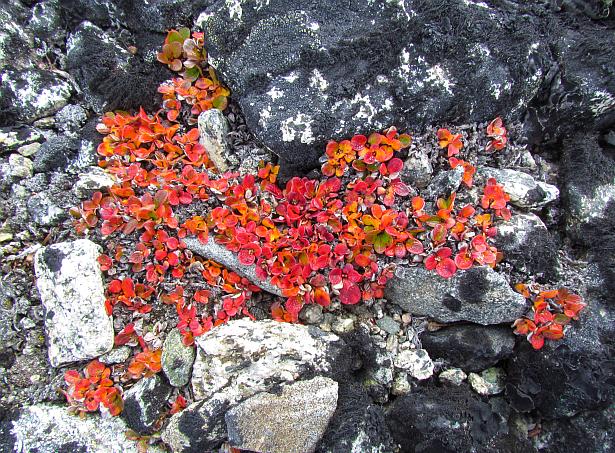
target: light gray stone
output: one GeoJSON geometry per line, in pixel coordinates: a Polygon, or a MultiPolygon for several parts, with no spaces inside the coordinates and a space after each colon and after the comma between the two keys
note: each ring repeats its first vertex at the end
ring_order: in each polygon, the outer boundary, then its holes
{"type": "Polygon", "coordinates": [[[27,127],[0,127],[0,151],[13,150],[41,139],[41,133],[33,128],[27,127]]]}
{"type": "Polygon", "coordinates": [[[72,131],[77,129],[83,125],[87,120],[87,112],[79,105],[70,104],[64,107],[56,114],[55,119],[59,129],[65,131],[72,131]]]}
{"type": "Polygon", "coordinates": [[[234,271],[240,275],[246,278],[259,287],[266,291],[279,296],[283,296],[282,291],[268,280],[261,280],[257,277],[255,264],[248,266],[240,263],[237,255],[227,249],[222,245],[216,243],[211,237],[205,245],[196,238],[184,238],[184,242],[189,250],[205,258],[213,260],[234,271]]]}
{"type": "MultiPolygon", "coordinates": [[[[4,423],[1,429],[13,444],[13,449],[7,452],[20,453],[24,452],[55,453],[66,451],[97,453],[138,453],[137,443],[126,438],[125,434],[127,427],[123,420],[119,417],[102,418],[97,415],[92,415],[82,418],[70,415],[64,406],[57,406],[41,404],[24,408],[18,411],[17,415],[4,423]]],[[[148,452],[161,453],[165,450],[155,446],[148,446],[148,452]]]]}
{"type": "Polygon", "coordinates": [[[299,315],[300,319],[307,324],[318,324],[324,319],[323,313],[323,309],[321,305],[315,304],[308,304],[304,306],[299,315]]]}
{"type": "Polygon", "coordinates": [[[9,157],[9,175],[15,178],[19,179],[28,178],[33,175],[33,162],[29,159],[19,154],[11,154],[9,157]]]}
{"type": "Polygon", "coordinates": [[[446,279],[420,265],[415,267],[398,266],[394,277],[386,284],[385,295],[387,300],[398,305],[405,311],[421,316],[427,316],[443,323],[455,322],[463,320],[485,325],[511,322],[524,314],[527,308],[525,298],[512,290],[505,278],[487,266],[474,267],[465,271],[458,271],[452,278],[446,279]]]}
{"type": "Polygon", "coordinates": [[[433,170],[428,154],[419,149],[417,149],[412,153],[404,163],[404,167],[400,176],[403,181],[414,187],[421,189],[427,187],[432,178],[433,170]]]}
{"type": "Polygon", "coordinates": [[[419,380],[429,379],[433,375],[434,369],[434,364],[426,350],[422,349],[410,349],[401,351],[395,358],[394,361],[395,367],[405,370],[413,377],[419,380]]]}
{"type": "Polygon", "coordinates": [[[237,402],[256,393],[269,390],[275,383],[293,382],[307,372],[327,374],[333,372],[336,359],[340,354],[343,343],[336,335],[323,332],[317,328],[268,320],[255,322],[248,319],[242,319],[229,322],[210,331],[196,339],[197,349],[197,357],[193,368],[192,385],[196,399],[208,399],[219,392],[224,391],[227,399],[232,402],[237,402]]]}
{"type": "Polygon", "coordinates": [[[79,178],[73,189],[74,193],[79,197],[85,197],[90,196],[93,191],[108,189],[116,183],[116,179],[110,174],[98,167],[93,167],[86,172],[79,175],[79,178]]]}
{"type": "Polygon", "coordinates": [[[44,191],[29,198],[27,202],[28,212],[29,214],[36,223],[42,226],[50,226],[56,224],[61,219],[66,216],[66,210],[63,209],[57,206],[54,201],[44,191]]]}
{"type": "Polygon", "coordinates": [[[132,349],[127,346],[120,346],[101,356],[97,359],[102,363],[107,364],[114,364],[123,363],[131,357],[132,353],[132,349]]]}
{"type": "Polygon", "coordinates": [[[490,368],[481,372],[480,375],[475,373],[470,373],[468,377],[468,381],[473,390],[479,394],[487,396],[499,394],[504,390],[506,375],[502,369],[498,368],[490,368]]]}
{"type": "Polygon", "coordinates": [[[539,208],[559,198],[559,189],[553,185],[534,180],[532,176],[522,172],[509,169],[497,169],[489,167],[479,167],[477,173],[484,178],[495,178],[498,183],[504,186],[504,190],[510,195],[510,203],[521,208],[539,208]]]}
{"type": "Polygon", "coordinates": [[[112,319],[105,311],[105,294],[101,271],[97,259],[100,253],[100,247],[85,238],[77,241],[59,243],[40,249],[35,255],[34,266],[37,279],[36,284],[46,311],[45,324],[49,347],[48,354],[52,366],[57,367],[63,364],[97,357],[111,350],[114,342],[114,333],[112,319]]]}
{"type": "Polygon", "coordinates": [[[33,143],[25,144],[17,149],[18,153],[25,157],[29,157],[33,155],[38,151],[41,146],[41,143],[35,142],[33,143]]]}
{"type": "Polygon", "coordinates": [[[227,138],[229,131],[229,127],[226,119],[220,110],[214,108],[201,113],[198,118],[198,127],[200,135],[200,142],[205,148],[209,157],[218,169],[223,172],[228,170],[229,167],[225,157],[231,152],[227,138]]]}
{"type": "Polygon", "coordinates": [[[396,375],[391,388],[391,394],[398,396],[402,396],[407,394],[411,392],[411,386],[408,380],[408,374],[404,372],[400,372],[396,374],[396,375]]]}
{"type": "Polygon", "coordinates": [[[444,371],[439,374],[438,379],[443,383],[457,386],[461,385],[463,381],[467,378],[467,374],[462,370],[458,368],[452,368],[444,371]]]}
{"type": "Polygon", "coordinates": [[[194,346],[185,346],[182,342],[181,334],[178,329],[173,328],[167,336],[164,342],[161,360],[162,369],[171,384],[175,387],[181,387],[185,385],[189,382],[193,364],[196,356],[196,351],[194,346]]]}
{"type": "Polygon", "coordinates": [[[449,196],[452,192],[456,192],[461,184],[464,172],[462,166],[455,167],[457,168],[439,173],[431,182],[423,194],[427,201],[434,201],[438,198],[444,198],[449,196]]]}
{"type": "Polygon", "coordinates": [[[158,420],[167,410],[166,402],[171,395],[172,388],[157,375],[142,379],[124,393],[124,407],[122,415],[129,427],[138,433],[143,434],[150,434],[158,429],[158,420]]]}
{"type": "Polygon", "coordinates": [[[313,452],[324,432],[337,406],[338,392],[338,383],[326,377],[317,377],[308,381],[302,381],[284,386],[280,394],[260,393],[248,399],[227,412],[225,418],[230,444],[236,448],[253,451],[278,453],[313,452]]]}
{"type": "Polygon", "coordinates": [[[341,334],[351,332],[354,328],[354,320],[351,318],[342,318],[336,317],[332,324],[332,330],[334,333],[341,334]]]}

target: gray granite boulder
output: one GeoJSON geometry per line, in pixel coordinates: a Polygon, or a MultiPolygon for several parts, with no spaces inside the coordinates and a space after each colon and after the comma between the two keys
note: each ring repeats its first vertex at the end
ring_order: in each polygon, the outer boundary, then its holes
{"type": "Polygon", "coordinates": [[[313,453],[337,406],[338,392],[338,383],[326,377],[317,377],[313,379],[284,386],[279,393],[260,393],[244,401],[226,413],[225,418],[230,445],[243,450],[288,453],[300,452],[313,453]]]}
{"type": "Polygon", "coordinates": [[[466,271],[458,271],[451,279],[445,279],[420,265],[415,267],[398,267],[393,278],[386,285],[385,296],[389,301],[398,305],[405,311],[421,316],[426,316],[444,323],[460,321],[468,321],[484,325],[511,322],[524,314],[527,310],[525,298],[513,291],[504,277],[487,266],[474,267],[466,271]]]}
{"type": "Polygon", "coordinates": [[[171,396],[172,388],[160,376],[155,375],[148,378],[144,378],[140,380],[132,387],[124,393],[124,408],[122,412],[122,416],[129,427],[139,434],[150,434],[159,429],[160,425],[158,420],[168,411],[167,400],[171,396]]]}
{"type": "Polygon", "coordinates": [[[114,331],[111,317],[107,315],[105,308],[105,294],[101,271],[97,259],[100,253],[100,247],[86,239],[59,243],[40,249],[35,256],[35,270],[37,278],[36,284],[46,311],[45,326],[49,346],[48,353],[51,365],[56,367],[66,363],[94,358],[111,350],[114,342],[114,331]]]}
{"type": "Polygon", "coordinates": [[[189,383],[192,371],[192,367],[196,356],[196,351],[194,346],[185,346],[182,342],[182,338],[178,329],[172,329],[167,336],[164,342],[161,360],[162,370],[167,377],[171,385],[175,387],[181,387],[189,383]]]}

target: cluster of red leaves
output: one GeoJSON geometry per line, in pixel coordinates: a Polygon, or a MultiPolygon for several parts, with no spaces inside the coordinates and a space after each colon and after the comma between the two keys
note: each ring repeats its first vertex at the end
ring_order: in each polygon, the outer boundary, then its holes
{"type": "Polygon", "coordinates": [[[207,65],[207,55],[204,47],[204,33],[194,32],[191,36],[189,28],[183,28],[178,31],[173,29],[168,33],[161,52],[157,54],[158,61],[167,65],[172,70],[180,73],[181,78],[175,78],[161,85],[158,90],[163,96],[163,102],[162,107],[166,114],[166,118],[172,122],[177,122],[182,110],[182,103],[189,107],[190,114],[186,120],[188,124],[195,124],[200,113],[212,108],[224,110],[228,103],[229,90],[220,83],[213,69],[207,65]]]}
{"type": "Polygon", "coordinates": [[[526,336],[533,348],[538,350],[543,347],[545,340],[561,340],[564,336],[564,327],[568,325],[572,319],[578,320],[579,314],[586,306],[581,296],[570,292],[565,288],[541,291],[535,287],[522,284],[516,284],[515,289],[532,302],[532,315],[523,318],[517,319],[513,325],[515,334],[526,336]]]}
{"type": "Polygon", "coordinates": [[[490,143],[486,146],[486,151],[501,150],[506,146],[508,140],[507,137],[507,129],[503,125],[502,119],[500,117],[496,117],[487,127],[487,135],[492,139],[490,143]]]}
{"type": "Polygon", "coordinates": [[[120,414],[123,409],[123,400],[119,389],[114,384],[110,377],[111,370],[95,359],[85,367],[83,378],[77,370],[69,370],[65,372],[64,378],[68,388],[63,392],[66,397],[72,412],[81,413],[97,411],[101,405],[107,409],[111,415],[115,416],[120,414]]]}

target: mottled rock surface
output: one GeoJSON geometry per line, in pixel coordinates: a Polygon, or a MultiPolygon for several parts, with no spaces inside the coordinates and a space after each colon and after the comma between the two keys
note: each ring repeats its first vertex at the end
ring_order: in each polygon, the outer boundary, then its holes
{"type": "Polygon", "coordinates": [[[485,325],[513,321],[526,312],[526,303],[523,297],[513,291],[503,276],[485,266],[475,267],[465,271],[459,271],[451,279],[444,279],[432,271],[428,271],[421,265],[417,267],[398,267],[393,278],[386,284],[385,295],[389,301],[397,304],[404,310],[416,315],[427,316],[441,322],[468,321],[485,325]]]}
{"type": "Polygon", "coordinates": [[[338,392],[338,383],[328,378],[317,377],[313,379],[284,386],[279,394],[260,393],[244,401],[226,413],[225,418],[230,445],[243,450],[283,453],[305,452],[312,453],[323,434],[337,406],[338,392]]]}
{"type": "Polygon", "coordinates": [[[515,338],[509,326],[454,325],[432,332],[425,332],[420,338],[423,346],[433,359],[442,359],[448,364],[462,369],[469,372],[477,372],[494,365],[499,361],[508,357],[512,354],[515,343],[515,338]]]}
{"type": "Polygon", "coordinates": [[[173,329],[167,336],[164,342],[162,355],[161,359],[162,369],[164,373],[167,377],[171,385],[177,387],[181,387],[185,385],[189,382],[193,365],[196,355],[196,351],[194,346],[185,346],[182,342],[182,338],[178,329],[173,329]]]}
{"type": "Polygon", "coordinates": [[[423,349],[413,350],[402,350],[395,358],[394,363],[396,367],[407,371],[413,377],[420,380],[428,379],[434,373],[434,365],[427,351],[423,349]]]}
{"type": "MultiPolygon", "coordinates": [[[[133,441],[126,439],[125,432],[128,427],[119,417],[115,417],[103,419],[98,416],[88,416],[83,419],[69,414],[64,406],[55,406],[42,404],[23,408],[17,411],[0,424],[0,444],[5,452],[10,453],[34,452],[43,453],[76,452],[101,453],[137,453],[137,444],[133,441]]],[[[163,450],[155,446],[151,446],[147,449],[153,453],[162,453],[163,450]]]]}
{"type": "Polygon", "coordinates": [[[510,203],[521,208],[539,208],[559,198],[559,189],[551,184],[535,180],[532,176],[524,172],[508,169],[499,169],[487,167],[480,167],[476,173],[485,178],[495,178],[497,182],[503,186],[505,191],[510,197],[510,203]]]}
{"type": "Polygon", "coordinates": [[[228,165],[226,158],[230,153],[229,145],[227,137],[229,130],[228,122],[221,111],[217,109],[211,109],[200,114],[198,118],[198,126],[200,137],[200,142],[205,148],[209,157],[218,169],[223,172],[228,170],[228,165]]]}
{"type": "Polygon", "coordinates": [[[91,241],[85,239],[51,245],[38,251],[35,257],[35,269],[37,277],[37,287],[46,311],[45,324],[49,346],[48,353],[51,364],[55,367],[67,363],[94,358],[108,351],[113,347],[114,333],[111,317],[107,315],[104,304],[105,295],[100,268],[97,259],[100,253],[99,247],[91,241]]]}
{"type": "Polygon", "coordinates": [[[140,380],[132,387],[124,393],[124,408],[122,412],[122,416],[129,427],[138,433],[143,434],[150,434],[158,429],[157,421],[168,409],[166,405],[166,401],[171,395],[172,389],[160,376],[155,375],[148,378],[144,378],[140,380]]]}

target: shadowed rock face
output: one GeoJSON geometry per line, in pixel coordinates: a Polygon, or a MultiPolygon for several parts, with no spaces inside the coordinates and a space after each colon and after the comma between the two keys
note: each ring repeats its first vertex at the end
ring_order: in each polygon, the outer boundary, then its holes
{"type": "MultiPolygon", "coordinates": [[[[602,30],[585,17],[573,19],[568,14],[553,14],[555,7],[531,2],[510,2],[494,5],[485,2],[429,1],[398,2],[332,1],[325,8],[316,0],[298,3],[285,0],[274,0],[269,2],[218,1],[204,11],[196,22],[206,31],[210,59],[241,104],[249,125],[260,140],[280,156],[288,171],[303,171],[314,167],[326,141],[395,125],[403,129],[416,129],[428,124],[450,122],[481,121],[500,115],[509,120],[524,116],[530,135],[537,140],[552,139],[583,124],[601,128],[615,121],[615,83],[611,76],[615,60],[606,22],[602,30]]],[[[569,5],[585,2],[563,2],[562,9],[568,13],[580,13],[569,5]]]]}

